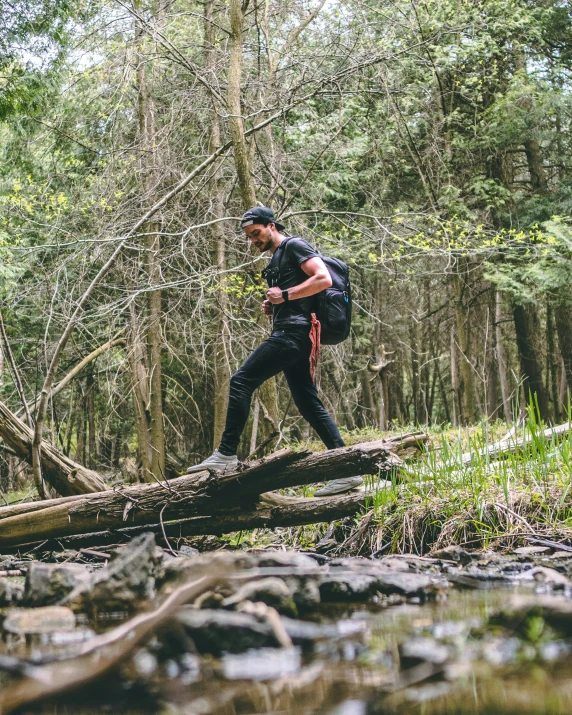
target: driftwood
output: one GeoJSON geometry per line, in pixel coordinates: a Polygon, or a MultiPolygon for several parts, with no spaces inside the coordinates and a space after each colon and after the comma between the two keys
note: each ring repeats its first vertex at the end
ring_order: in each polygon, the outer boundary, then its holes
{"type": "Polygon", "coordinates": [[[401,463],[401,456],[407,456],[426,441],[426,435],[415,433],[396,438],[361,444],[318,453],[299,452],[284,450],[234,472],[222,475],[206,472],[183,476],[165,483],[137,485],[118,490],[0,508],[0,548],[96,532],[121,530],[131,527],[161,525],[174,520],[185,520],[177,527],[187,534],[221,533],[264,526],[291,526],[335,519],[358,513],[364,502],[363,494],[321,499],[286,500],[278,495],[260,497],[264,492],[361,474],[377,474],[379,470],[386,471],[401,463]]]}
{"type": "Polygon", "coordinates": [[[535,435],[526,434],[524,437],[515,438],[511,433],[502,440],[480,450],[464,453],[461,458],[464,465],[468,465],[476,458],[488,457],[495,460],[503,456],[516,453],[532,445],[536,439],[542,438],[546,439],[559,438],[571,431],[571,423],[566,423],[555,427],[545,429],[544,431],[535,435]]]}
{"type": "MultiPolygon", "coordinates": [[[[87,494],[105,490],[106,486],[100,475],[65,456],[44,439],[42,443],[42,471],[45,481],[59,493],[65,495],[87,494]]],[[[33,430],[9,410],[4,404],[0,401],[0,436],[4,441],[16,454],[20,458],[32,463],[32,446],[33,430]]]]}

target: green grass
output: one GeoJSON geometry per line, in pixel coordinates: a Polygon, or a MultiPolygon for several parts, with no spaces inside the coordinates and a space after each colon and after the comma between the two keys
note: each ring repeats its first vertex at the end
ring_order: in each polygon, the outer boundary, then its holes
{"type": "Polygon", "coordinates": [[[508,430],[508,425],[483,423],[472,429],[447,429],[431,436],[432,447],[420,461],[406,465],[394,478],[389,488],[375,489],[368,507],[374,511],[375,545],[389,544],[387,551],[415,552],[424,553],[432,549],[456,543],[470,546],[489,547],[502,542],[508,544],[530,533],[556,534],[562,537],[572,535],[572,494],[570,490],[572,473],[572,433],[558,437],[544,435],[545,425],[537,418],[535,410],[530,407],[526,422],[516,430],[515,438],[526,438],[528,447],[498,458],[490,453],[491,445],[508,430]],[[471,456],[469,464],[463,458],[468,452],[471,456]]]}
{"type": "MultiPolygon", "coordinates": [[[[366,501],[365,514],[371,513],[369,526],[345,553],[367,555],[385,546],[384,553],[427,553],[437,548],[457,544],[470,548],[495,548],[524,543],[523,537],[535,533],[555,539],[572,539],[572,433],[558,437],[547,437],[542,433],[547,426],[539,420],[535,409],[530,405],[526,421],[517,428],[513,438],[527,438],[527,448],[498,458],[490,453],[491,446],[505,435],[511,426],[501,422],[487,422],[465,428],[440,427],[429,430],[430,444],[426,453],[394,474],[389,486],[371,477],[372,496],[366,501]],[[469,452],[471,456],[470,463],[464,463],[463,458],[469,452]]],[[[324,524],[277,531],[284,543],[311,546],[319,541],[328,526],[324,524]]],[[[347,445],[417,429],[411,426],[382,434],[372,429],[344,434],[347,445]]],[[[341,544],[361,523],[363,516],[339,524],[334,538],[341,544]]],[[[256,531],[254,539],[264,540],[268,535],[256,531]]],[[[303,446],[319,450],[320,444],[308,443],[303,446]]],[[[301,492],[309,496],[314,491],[311,487],[301,492]]],[[[572,421],[570,408],[567,421],[572,421]]]]}

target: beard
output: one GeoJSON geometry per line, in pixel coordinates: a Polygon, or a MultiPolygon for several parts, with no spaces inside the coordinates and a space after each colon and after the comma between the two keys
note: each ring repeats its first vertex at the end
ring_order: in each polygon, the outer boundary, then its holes
{"type": "Polygon", "coordinates": [[[262,253],[269,250],[272,246],[272,241],[273,240],[269,239],[266,241],[257,241],[255,244],[259,251],[262,253]]]}

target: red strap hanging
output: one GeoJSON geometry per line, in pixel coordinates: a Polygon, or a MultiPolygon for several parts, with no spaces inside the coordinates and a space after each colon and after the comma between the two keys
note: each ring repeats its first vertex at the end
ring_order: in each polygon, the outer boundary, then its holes
{"type": "Polygon", "coordinates": [[[310,363],[310,374],[313,382],[314,381],[319,359],[320,347],[321,325],[314,312],[311,316],[310,338],[312,345],[309,361],[310,363]]]}

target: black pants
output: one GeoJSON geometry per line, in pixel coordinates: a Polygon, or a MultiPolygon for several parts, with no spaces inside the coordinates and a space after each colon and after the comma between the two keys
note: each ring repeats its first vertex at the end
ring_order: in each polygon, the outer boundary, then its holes
{"type": "Polygon", "coordinates": [[[335,423],[319,399],[315,385],[310,376],[309,361],[311,346],[309,335],[309,326],[291,326],[283,330],[274,330],[269,338],[256,348],[230,380],[230,394],[225,428],[219,449],[222,454],[235,456],[239,441],[248,417],[253,393],[262,383],[281,372],[284,373],[294,401],[301,414],[315,430],[328,449],[344,446],[340,433],[335,423]]]}

